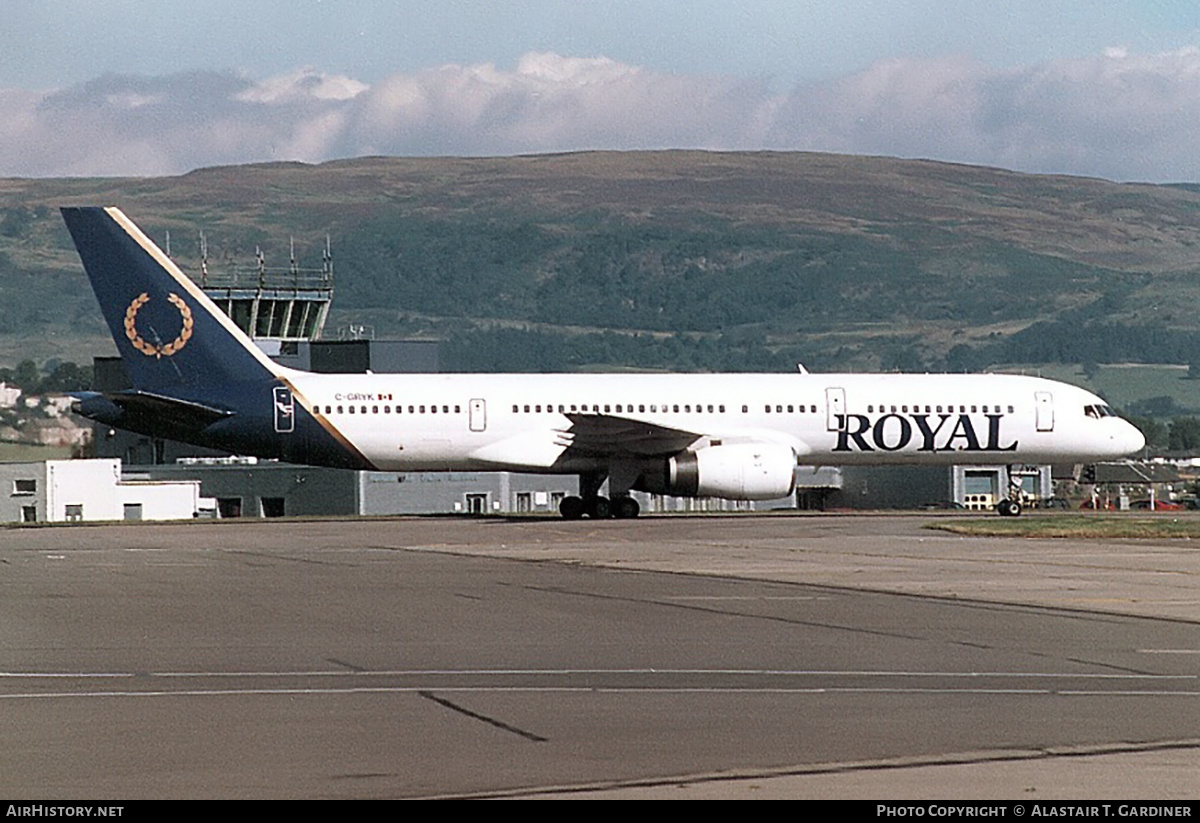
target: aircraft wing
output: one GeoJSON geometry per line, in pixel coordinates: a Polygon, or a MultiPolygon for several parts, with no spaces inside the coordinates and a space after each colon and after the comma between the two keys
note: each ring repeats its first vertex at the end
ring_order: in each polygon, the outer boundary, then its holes
{"type": "Polygon", "coordinates": [[[565,456],[606,462],[613,459],[658,457],[676,454],[701,438],[700,434],[610,415],[570,413],[566,415],[571,425],[551,428],[529,429],[499,441],[489,443],[471,452],[471,459],[506,467],[547,468],[557,465],[565,456]]]}
{"type": "Polygon", "coordinates": [[[593,457],[646,457],[671,455],[680,452],[701,438],[702,434],[606,414],[590,414],[570,413],[565,416],[572,422],[569,428],[558,432],[558,443],[577,455],[593,457]]]}

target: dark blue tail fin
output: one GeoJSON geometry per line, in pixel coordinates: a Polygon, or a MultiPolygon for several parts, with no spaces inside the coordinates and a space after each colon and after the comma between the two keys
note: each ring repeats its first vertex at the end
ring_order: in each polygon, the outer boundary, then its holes
{"type": "Polygon", "coordinates": [[[61,209],[132,383],[132,390],[86,395],[76,404],[79,412],[108,425],[238,453],[344,468],[371,468],[370,462],[327,420],[318,417],[290,380],[301,374],[275,364],[117,208],[75,207],[61,209]]]}
{"type": "Polygon", "coordinates": [[[69,207],[61,210],[135,390],[175,396],[195,396],[200,388],[218,391],[237,384],[273,379],[286,371],[268,359],[194,283],[116,207],[69,207]]]}

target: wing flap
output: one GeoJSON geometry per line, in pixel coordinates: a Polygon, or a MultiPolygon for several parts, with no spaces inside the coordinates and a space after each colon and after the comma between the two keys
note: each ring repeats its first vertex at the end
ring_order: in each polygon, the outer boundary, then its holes
{"type": "Polygon", "coordinates": [[[560,432],[560,438],[570,441],[565,444],[570,451],[581,456],[600,457],[650,457],[676,454],[702,438],[701,434],[652,423],[604,414],[583,414],[573,413],[566,415],[571,422],[570,428],[560,432]]]}

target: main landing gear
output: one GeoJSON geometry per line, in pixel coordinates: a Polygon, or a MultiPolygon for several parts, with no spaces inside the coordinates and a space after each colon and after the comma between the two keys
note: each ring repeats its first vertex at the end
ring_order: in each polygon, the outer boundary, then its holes
{"type": "Polygon", "coordinates": [[[597,495],[589,498],[569,496],[562,499],[559,509],[563,519],[576,520],[586,516],[593,519],[605,519],[609,518],[628,519],[637,517],[640,513],[640,506],[634,498],[626,495],[611,500],[606,497],[597,495]]]}
{"type": "Polygon", "coordinates": [[[615,493],[612,499],[599,495],[599,490],[607,478],[608,474],[590,474],[581,476],[580,481],[581,496],[565,496],[560,503],[559,510],[563,518],[569,520],[578,520],[585,516],[594,519],[632,519],[640,514],[640,506],[636,500],[626,492],[615,493]]]}
{"type": "Polygon", "coordinates": [[[1005,468],[1008,489],[1006,497],[997,503],[996,510],[1001,516],[1010,517],[1018,517],[1022,512],[1022,490],[1019,479],[1015,478],[1017,467],[1010,465],[1005,468]]]}

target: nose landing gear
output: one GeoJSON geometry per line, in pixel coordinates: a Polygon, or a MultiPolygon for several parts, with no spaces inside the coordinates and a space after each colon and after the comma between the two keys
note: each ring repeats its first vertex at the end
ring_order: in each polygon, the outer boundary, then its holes
{"type": "Polygon", "coordinates": [[[996,504],[996,509],[1000,516],[1011,517],[1019,517],[1023,509],[1022,505],[1023,491],[1017,476],[1018,466],[1009,465],[1004,469],[1007,480],[1007,496],[996,504]]]}
{"type": "Polygon", "coordinates": [[[1021,504],[1018,500],[1008,499],[1003,499],[997,505],[997,511],[1002,516],[1009,516],[1014,517],[1019,516],[1022,512],[1022,508],[1021,504]]]}

